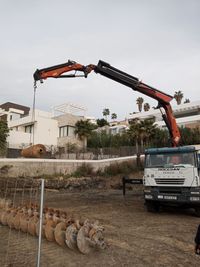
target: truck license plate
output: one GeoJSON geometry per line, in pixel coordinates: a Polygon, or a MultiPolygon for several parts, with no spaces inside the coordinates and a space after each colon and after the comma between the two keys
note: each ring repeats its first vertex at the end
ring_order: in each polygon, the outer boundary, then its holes
{"type": "Polygon", "coordinates": [[[176,200],[178,198],[175,196],[164,196],[164,199],[171,200],[176,200]]]}

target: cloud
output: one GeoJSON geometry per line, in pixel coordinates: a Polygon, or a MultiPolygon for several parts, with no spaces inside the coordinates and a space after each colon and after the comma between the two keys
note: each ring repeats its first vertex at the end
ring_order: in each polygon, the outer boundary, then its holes
{"type": "MultiPolygon", "coordinates": [[[[60,0],[56,1],[22,1],[3,1],[0,13],[0,28],[1,32],[0,55],[1,60],[0,65],[1,81],[0,92],[1,102],[10,101],[32,106],[33,80],[32,75],[36,68],[41,68],[65,62],[69,59],[74,60],[86,65],[91,63],[96,64],[101,59],[159,89],[171,94],[176,90],[182,90],[186,98],[196,100],[198,92],[200,61],[199,40],[200,42],[199,14],[200,2],[196,0],[187,1],[183,0],[166,1],[152,0],[133,1],[129,0],[121,1],[92,1],[88,0],[75,2],[60,0]]],[[[91,74],[87,79],[54,80],[49,78],[43,85],[38,86],[36,102],[37,108],[49,110],[52,105],[57,105],[66,102],[73,102],[86,106],[90,114],[101,117],[103,108],[108,107],[113,112],[117,113],[119,118],[123,118],[129,113],[137,110],[136,97],[141,96],[152,105],[156,105],[155,101],[117,83],[95,74],[91,74]]]]}

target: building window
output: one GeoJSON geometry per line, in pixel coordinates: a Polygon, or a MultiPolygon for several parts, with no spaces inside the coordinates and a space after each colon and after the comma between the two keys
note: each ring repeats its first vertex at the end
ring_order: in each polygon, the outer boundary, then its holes
{"type": "Polygon", "coordinates": [[[75,134],[74,135],[75,127],[67,125],[65,126],[59,127],[59,137],[68,137],[66,136],[70,137],[73,137],[75,134]]]}
{"type": "Polygon", "coordinates": [[[75,127],[69,126],[68,127],[68,136],[71,137],[75,136],[74,130],[75,132],[75,127]]]}
{"type": "Polygon", "coordinates": [[[21,118],[21,115],[17,113],[11,113],[10,117],[10,121],[17,120],[21,118]]]}
{"type": "Polygon", "coordinates": [[[33,125],[34,124],[25,126],[25,132],[28,133],[32,133],[33,131],[33,125]]]}

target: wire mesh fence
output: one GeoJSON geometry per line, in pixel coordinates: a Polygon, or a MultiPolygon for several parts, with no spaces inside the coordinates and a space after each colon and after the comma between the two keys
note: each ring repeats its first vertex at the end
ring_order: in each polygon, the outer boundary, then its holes
{"type": "MultiPolygon", "coordinates": [[[[137,154],[138,153],[143,154],[145,149],[141,147],[137,148],[134,146],[109,147],[99,148],[90,148],[82,149],[74,148],[73,150],[69,149],[66,145],[66,147],[57,147],[55,150],[55,146],[53,149],[49,148],[45,157],[47,158],[62,159],[76,159],[81,160],[85,159],[92,160],[98,160],[112,158],[121,157],[132,156],[137,154]]],[[[8,148],[7,151],[7,157],[10,158],[17,158],[21,157],[21,151],[20,149],[16,149],[8,148]]]]}
{"type": "MultiPolygon", "coordinates": [[[[68,256],[75,259],[78,253],[81,260],[80,252],[87,255],[92,250],[97,248],[104,249],[106,245],[103,238],[103,227],[96,221],[90,221],[77,215],[72,215],[69,211],[69,204],[63,203],[61,209],[52,199],[52,194],[55,198],[55,194],[58,193],[57,198],[61,199],[58,190],[45,188],[45,194],[44,209],[41,204],[41,179],[27,178],[0,178],[0,235],[0,266],[10,266],[23,267],[28,265],[29,267],[36,266],[40,266],[44,267],[48,266],[65,266],[68,256]],[[38,252],[41,244],[41,258],[38,261],[38,252]],[[42,245],[39,241],[39,232],[41,233],[42,241],[42,245]],[[39,220],[43,217],[43,223],[39,220]],[[72,250],[75,252],[71,255],[72,250]]],[[[69,264],[67,266],[74,266],[69,264]]]]}
{"type": "Polygon", "coordinates": [[[81,159],[98,160],[112,158],[123,157],[136,155],[137,153],[141,153],[141,155],[144,151],[144,149],[140,147],[141,148],[137,148],[134,146],[122,146],[120,147],[114,147],[94,148],[88,148],[80,150],[76,149],[73,150],[75,151],[70,151],[65,147],[59,148],[56,154],[55,155],[56,158],[69,159],[81,159]]]}
{"type": "Polygon", "coordinates": [[[39,205],[39,201],[40,193],[39,195],[40,182],[39,180],[16,178],[8,179],[0,179],[0,220],[1,224],[0,229],[1,234],[0,245],[1,248],[0,253],[0,266],[23,266],[27,265],[36,266],[37,253],[38,245],[37,239],[32,239],[30,233],[24,229],[29,225],[27,224],[28,212],[31,212],[31,207],[36,207],[39,205]]]}

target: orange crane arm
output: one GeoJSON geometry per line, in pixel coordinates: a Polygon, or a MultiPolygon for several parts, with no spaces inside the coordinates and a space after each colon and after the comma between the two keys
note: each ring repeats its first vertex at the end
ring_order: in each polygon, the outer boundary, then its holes
{"type": "Polygon", "coordinates": [[[80,64],[73,61],[68,60],[68,62],[50,67],[36,70],[33,76],[35,81],[39,81],[37,80],[43,81],[43,80],[51,77],[52,78],[63,78],[80,77],[84,77],[86,78],[89,73],[93,70],[92,65],[85,66],[80,64]],[[63,75],[63,73],[69,72],[72,71],[77,71],[85,73],[82,75],[71,74],[67,75],[63,75]]]}
{"type": "Polygon", "coordinates": [[[143,83],[137,78],[126,73],[116,68],[105,62],[100,60],[96,66],[92,64],[85,66],[80,64],[73,61],[69,61],[66,63],[38,70],[36,70],[33,76],[35,81],[42,80],[50,77],[57,78],[84,77],[86,78],[89,73],[93,71],[115,81],[131,88],[134,90],[144,94],[158,101],[158,107],[161,111],[163,119],[164,120],[169,131],[171,137],[172,145],[175,147],[179,145],[181,136],[180,137],[180,132],[174,116],[170,102],[173,98],[173,96],[167,94],[161,91],[143,83]],[[63,75],[63,73],[71,71],[79,71],[84,73],[84,75],[79,75],[73,74],[63,75]],[[166,111],[164,115],[161,109],[161,107],[166,111]]]}

